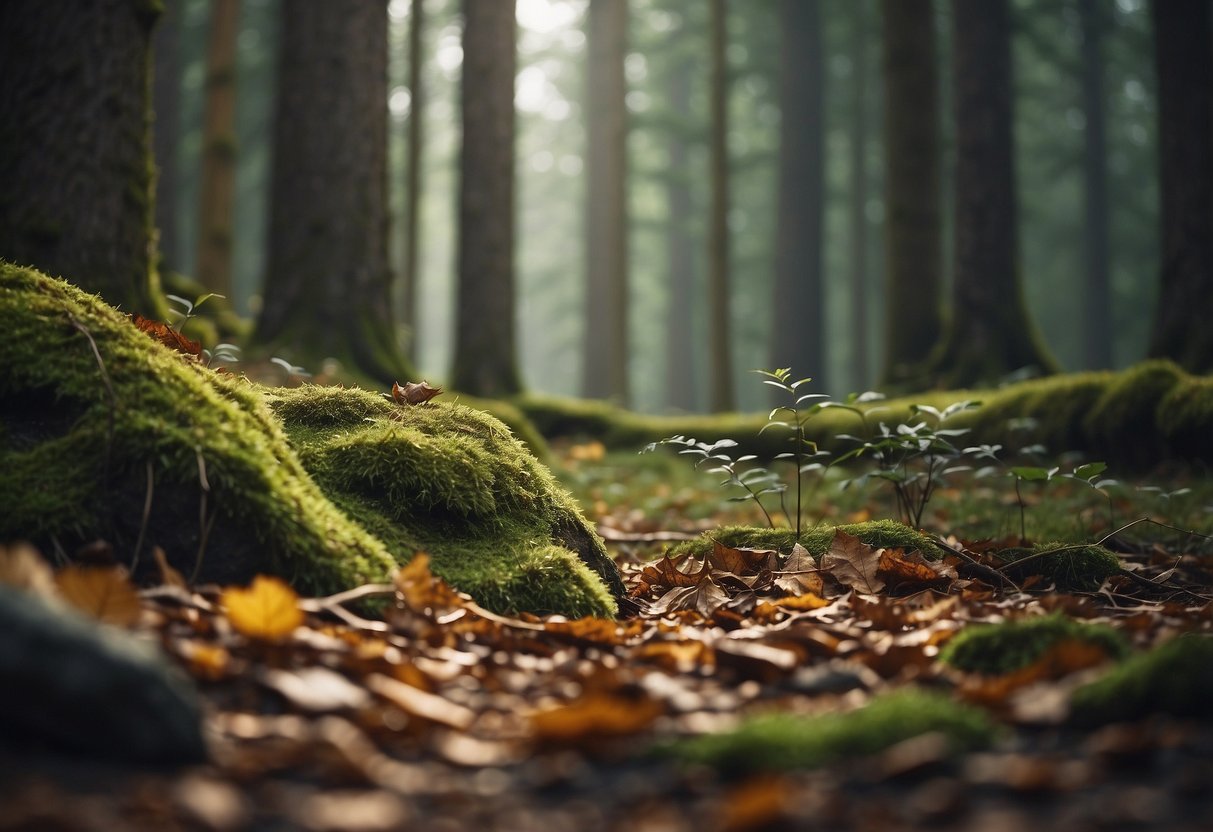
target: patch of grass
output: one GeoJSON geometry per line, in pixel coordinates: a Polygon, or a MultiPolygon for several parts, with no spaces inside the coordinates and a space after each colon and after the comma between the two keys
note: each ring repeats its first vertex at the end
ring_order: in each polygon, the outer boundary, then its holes
{"type": "Polygon", "coordinates": [[[1113,669],[1100,679],[1078,689],[1071,698],[1071,721],[1082,726],[1095,726],[1118,721],[1136,721],[1154,713],[1208,719],[1213,717],[1213,638],[1193,634],[1179,637],[1151,651],[1137,655],[1113,669]]]}
{"type": "Polygon", "coordinates": [[[1129,652],[1127,641],[1120,633],[1106,626],[1081,622],[1059,615],[1017,620],[994,624],[969,626],[948,642],[940,654],[940,661],[965,672],[993,675],[1007,674],[1031,665],[1061,641],[1082,641],[1096,646],[1112,659],[1123,659],[1129,652]]]}
{"type": "Polygon", "coordinates": [[[1116,555],[1102,546],[1050,542],[1027,548],[1020,547],[1004,549],[994,554],[1005,563],[1012,564],[1003,570],[1008,576],[1018,581],[1038,575],[1064,590],[1094,591],[1108,578],[1122,567],[1116,555]]]}

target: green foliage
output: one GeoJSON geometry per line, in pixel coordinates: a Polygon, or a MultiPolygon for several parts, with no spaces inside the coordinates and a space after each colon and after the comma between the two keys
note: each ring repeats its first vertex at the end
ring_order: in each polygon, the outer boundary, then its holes
{"type": "Polygon", "coordinates": [[[1193,717],[1208,720],[1213,714],[1213,638],[1193,634],[1179,637],[1149,652],[1135,656],[1112,670],[1098,680],[1078,689],[1071,698],[1071,720],[1078,725],[1092,726],[1121,721],[1136,721],[1153,714],[1169,714],[1182,717],[1193,717]]]}
{"type": "Polygon", "coordinates": [[[788,714],[774,714],[748,719],[733,731],[683,740],[665,750],[673,757],[737,773],[818,767],[849,758],[875,754],[899,742],[927,733],[939,733],[946,737],[952,753],[986,747],[996,738],[997,728],[982,710],[954,702],[940,695],[911,688],[876,698],[860,710],[810,717],[788,714]]]}
{"type": "Polygon", "coordinates": [[[1033,664],[1049,650],[1063,641],[1082,641],[1098,647],[1111,659],[1122,659],[1128,654],[1129,648],[1124,636],[1107,626],[1083,623],[1057,614],[1044,617],[1017,620],[989,625],[972,625],[948,642],[940,654],[940,661],[965,672],[993,675],[1010,673],[1033,664]]]}

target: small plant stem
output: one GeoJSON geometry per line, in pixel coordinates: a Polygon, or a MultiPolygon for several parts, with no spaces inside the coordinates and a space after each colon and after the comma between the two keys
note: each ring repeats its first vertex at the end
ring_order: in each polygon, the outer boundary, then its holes
{"type": "Polygon", "coordinates": [[[1020,539],[1021,543],[1026,540],[1025,511],[1025,506],[1020,487],[1020,477],[1015,477],[1015,489],[1020,516],[1021,526],[1021,532],[1020,539]]]}

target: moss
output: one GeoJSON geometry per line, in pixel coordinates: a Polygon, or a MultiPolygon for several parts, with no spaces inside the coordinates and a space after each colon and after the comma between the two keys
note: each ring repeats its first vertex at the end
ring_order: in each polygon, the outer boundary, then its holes
{"type": "Polygon", "coordinates": [[[1171,361],[1155,360],[1143,362],[1119,374],[1109,385],[1087,414],[1084,423],[1090,451],[1101,456],[1114,456],[1123,465],[1141,469],[1155,465],[1164,456],[1166,449],[1158,426],[1159,406],[1164,398],[1187,374],[1171,361]]]}
{"type": "Polygon", "coordinates": [[[1157,408],[1157,417],[1160,432],[1167,443],[1170,454],[1179,459],[1198,459],[1213,463],[1213,377],[1186,377],[1175,385],[1164,395],[1157,408]]]}
{"type": "Polygon", "coordinates": [[[704,764],[736,773],[818,767],[848,758],[874,754],[898,743],[926,733],[936,732],[945,736],[953,753],[987,747],[996,738],[996,728],[985,712],[952,701],[940,695],[908,689],[876,698],[865,707],[846,713],[808,717],[784,714],[775,714],[749,719],[733,731],[690,739],[672,745],[666,752],[685,761],[704,764]]]}
{"type": "Polygon", "coordinates": [[[1100,679],[1078,689],[1071,698],[1071,720],[1078,725],[1093,726],[1118,721],[1135,721],[1155,713],[1210,720],[1213,714],[1213,638],[1186,634],[1149,652],[1135,656],[1112,670],[1100,679]]]}
{"type": "Polygon", "coordinates": [[[589,559],[620,594],[623,586],[597,537],[567,496],[497,419],[459,405],[400,408],[366,391],[319,388],[269,391],[245,380],[207,370],[158,344],[131,326],[124,315],[71,285],[28,269],[0,266],[0,459],[0,539],[25,537],[66,546],[104,536],[127,558],[138,538],[164,547],[176,567],[190,575],[201,543],[200,508],[212,518],[199,578],[227,582],[244,581],[259,571],[283,575],[305,592],[330,592],[384,577],[419,547],[428,549],[440,574],[494,609],[610,614],[616,606],[601,581],[581,563],[589,559]],[[154,477],[150,522],[141,529],[148,470],[154,477]],[[345,514],[325,493],[341,499],[345,514]],[[272,407],[288,421],[287,432],[272,407]]]}
{"type": "Polygon", "coordinates": [[[1111,659],[1121,659],[1129,652],[1124,636],[1109,627],[1079,622],[1060,615],[1050,616],[1018,620],[990,625],[975,625],[966,628],[946,645],[940,655],[942,661],[960,670],[988,675],[1006,674],[1027,667],[1039,659],[1051,648],[1063,641],[1080,641],[1097,646],[1111,659]]]}
{"type": "Polygon", "coordinates": [[[1064,590],[1095,591],[1109,577],[1119,571],[1121,564],[1116,555],[1102,546],[1050,542],[1036,545],[1030,548],[1020,547],[1004,549],[995,553],[1005,564],[1023,560],[1022,565],[1006,567],[1005,572],[1010,578],[1020,581],[1032,576],[1040,576],[1064,590]],[[1050,552],[1027,560],[1030,556],[1043,552],[1050,552]]]}
{"type": "MultiPolygon", "coordinates": [[[[917,549],[928,557],[935,558],[942,556],[943,552],[929,537],[899,522],[890,519],[837,526],[822,525],[802,530],[800,542],[815,558],[819,558],[829,550],[836,530],[840,529],[858,538],[868,545],[879,548],[901,548],[907,551],[917,549]]],[[[785,528],[768,528],[745,526],[729,526],[707,532],[694,540],[678,544],[670,550],[672,555],[687,554],[702,558],[712,551],[715,540],[734,548],[774,549],[784,554],[789,553],[795,542],[795,531],[785,528]]]]}

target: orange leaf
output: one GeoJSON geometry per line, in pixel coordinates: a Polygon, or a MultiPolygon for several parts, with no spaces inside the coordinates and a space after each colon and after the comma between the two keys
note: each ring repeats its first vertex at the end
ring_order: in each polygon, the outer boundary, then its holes
{"type": "Polygon", "coordinates": [[[101,621],[122,626],[130,626],[138,621],[141,611],[141,602],[130,582],[126,570],[119,566],[97,567],[73,565],[65,568],[56,575],[56,581],[63,597],[76,608],[101,621]]]}
{"type": "Polygon", "coordinates": [[[637,699],[593,692],[569,704],[538,712],[531,717],[532,730],[539,740],[557,743],[572,743],[604,738],[632,736],[648,728],[666,710],[661,702],[648,698],[637,699]]]}
{"type": "Polygon", "coordinates": [[[740,576],[756,574],[765,568],[775,570],[777,554],[774,550],[740,548],[733,548],[714,540],[713,551],[709,558],[711,565],[719,570],[740,576]]]}
{"type": "Polygon", "coordinates": [[[180,333],[163,323],[146,318],[134,312],[131,316],[131,322],[140,330],[170,349],[192,357],[197,360],[201,360],[202,348],[200,343],[187,338],[180,333]]]}
{"type": "Polygon", "coordinates": [[[422,613],[427,609],[435,609],[459,607],[463,605],[463,601],[455,591],[441,579],[433,575],[430,569],[430,556],[424,552],[417,552],[407,564],[395,573],[394,584],[404,604],[412,611],[422,613]]]}
{"type": "Polygon", "coordinates": [[[234,587],[226,589],[222,595],[222,604],[226,610],[227,618],[235,629],[249,638],[266,641],[279,641],[293,633],[295,629],[303,624],[304,616],[298,605],[299,598],[292,588],[280,579],[258,574],[248,589],[234,587]]]}

